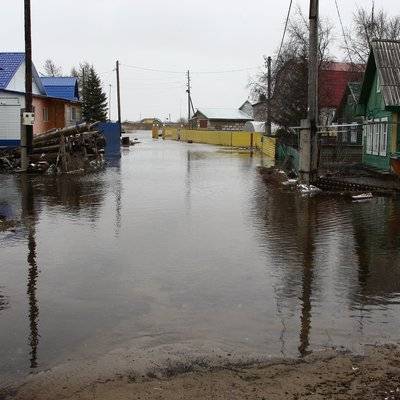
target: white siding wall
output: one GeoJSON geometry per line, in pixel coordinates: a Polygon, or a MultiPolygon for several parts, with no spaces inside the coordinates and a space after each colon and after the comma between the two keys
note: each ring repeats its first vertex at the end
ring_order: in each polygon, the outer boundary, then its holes
{"type": "MultiPolygon", "coordinates": [[[[22,63],[21,65],[8,85],[6,89],[9,90],[21,92],[25,92],[25,63],[22,63]]],[[[44,94],[40,92],[38,87],[34,80],[33,79],[33,84],[32,88],[33,94],[44,94]]]]}
{"type": "Polygon", "coordinates": [[[21,96],[7,96],[3,93],[0,92],[0,140],[19,140],[21,131],[20,117],[21,107],[21,96]]]}

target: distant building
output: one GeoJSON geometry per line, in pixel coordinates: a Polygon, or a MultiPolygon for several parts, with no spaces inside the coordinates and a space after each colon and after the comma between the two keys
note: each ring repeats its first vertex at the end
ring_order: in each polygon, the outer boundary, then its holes
{"type": "MultiPolygon", "coordinates": [[[[357,106],[360,95],[362,82],[349,82],[347,86],[341,102],[335,114],[334,124],[345,125],[338,129],[338,140],[343,143],[362,145],[362,132],[363,134],[362,126],[363,118],[357,115],[357,106]]],[[[362,151],[361,146],[359,151],[362,151]]]]}
{"type": "MultiPolygon", "coordinates": [[[[33,127],[34,135],[41,133],[54,128],[61,128],[73,125],[81,121],[81,110],[76,78],[40,78],[34,66],[33,67],[32,89],[33,95],[33,104],[35,115],[35,122],[33,127]]],[[[0,53],[0,146],[18,146],[20,142],[21,130],[21,113],[25,106],[25,53],[0,53]]]]}
{"type": "Polygon", "coordinates": [[[253,120],[253,117],[239,109],[200,108],[202,109],[198,109],[191,120],[191,125],[197,128],[213,130],[236,131],[240,131],[244,129],[245,123],[253,120]]]}
{"type": "Polygon", "coordinates": [[[265,95],[261,94],[257,102],[252,104],[253,110],[253,116],[255,121],[266,121],[267,119],[267,99],[265,95]]]}
{"type": "Polygon", "coordinates": [[[320,121],[321,125],[330,125],[335,117],[335,114],[341,103],[348,84],[350,82],[354,82],[361,81],[363,75],[364,67],[363,65],[355,65],[350,63],[334,62],[324,62],[319,71],[319,105],[320,121]]]}
{"type": "Polygon", "coordinates": [[[253,104],[248,100],[246,100],[239,108],[239,110],[243,112],[249,116],[253,118],[254,118],[253,109],[253,104]]]}
{"type": "Polygon", "coordinates": [[[358,103],[358,114],[364,117],[363,162],[367,165],[384,170],[390,170],[390,155],[400,150],[400,128],[399,124],[400,100],[400,41],[384,40],[373,40],[371,44],[371,49],[361,89],[360,96],[358,103]]]}

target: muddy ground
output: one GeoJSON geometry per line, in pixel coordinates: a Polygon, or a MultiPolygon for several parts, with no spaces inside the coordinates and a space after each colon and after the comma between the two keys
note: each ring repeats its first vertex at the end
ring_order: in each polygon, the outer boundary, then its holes
{"type": "Polygon", "coordinates": [[[274,361],[268,364],[256,364],[248,365],[238,362],[229,362],[223,366],[215,367],[199,362],[185,364],[177,362],[158,368],[157,366],[143,374],[133,370],[129,373],[115,375],[87,382],[78,375],[68,374],[43,372],[18,388],[4,390],[0,395],[0,399],[47,400],[53,399],[106,400],[138,399],[142,400],[159,399],[230,399],[263,399],[267,400],[284,399],[364,399],[400,399],[400,347],[393,345],[385,346],[367,346],[363,356],[340,352],[328,351],[312,354],[300,360],[274,361]]]}

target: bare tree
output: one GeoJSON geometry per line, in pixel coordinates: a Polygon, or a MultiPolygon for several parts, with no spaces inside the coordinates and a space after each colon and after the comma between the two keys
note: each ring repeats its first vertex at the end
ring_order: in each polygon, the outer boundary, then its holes
{"type": "Polygon", "coordinates": [[[45,77],[46,76],[55,77],[62,76],[62,71],[61,67],[57,66],[52,59],[47,59],[44,64],[43,67],[45,77]]]}
{"type": "Polygon", "coordinates": [[[381,39],[400,40],[400,15],[390,16],[383,10],[381,9],[376,12],[373,4],[371,10],[363,8],[358,9],[356,13],[354,13],[352,26],[345,35],[343,47],[349,59],[354,62],[364,64],[367,62],[370,50],[371,41],[374,39],[381,39]]]}
{"type": "MultiPolygon", "coordinates": [[[[309,24],[301,9],[298,6],[294,14],[289,22],[286,40],[281,49],[277,51],[273,64],[272,77],[272,101],[271,105],[273,122],[285,127],[298,125],[300,120],[306,117],[307,113],[307,98],[309,35],[309,24]]],[[[332,34],[333,26],[327,19],[320,21],[319,32],[319,59],[320,65],[325,62],[332,61],[329,51],[333,38],[332,34]]],[[[267,91],[267,74],[264,72],[250,83],[253,97],[259,98],[266,95],[267,91]]]]}

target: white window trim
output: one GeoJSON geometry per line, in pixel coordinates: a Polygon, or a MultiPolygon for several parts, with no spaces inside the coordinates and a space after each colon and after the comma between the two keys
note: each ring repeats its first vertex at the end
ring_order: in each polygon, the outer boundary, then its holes
{"type": "Polygon", "coordinates": [[[380,129],[381,125],[380,123],[380,119],[376,118],[378,119],[374,119],[373,130],[373,143],[372,154],[375,155],[379,155],[380,135],[380,129]]]}
{"type": "Polygon", "coordinates": [[[380,136],[381,134],[380,141],[380,150],[379,155],[387,157],[388,132],[388,119],[389,118],[385,117],[381,119],[381,125],[380,136]]]}
{"type": "Polygon", "coordinates": [[[372,154],[373,150],[373,123],[372,125],[373,120],[367,120],[367,125],[365,126],[366,138],[366,153],[368,154],[372,154]]]}

